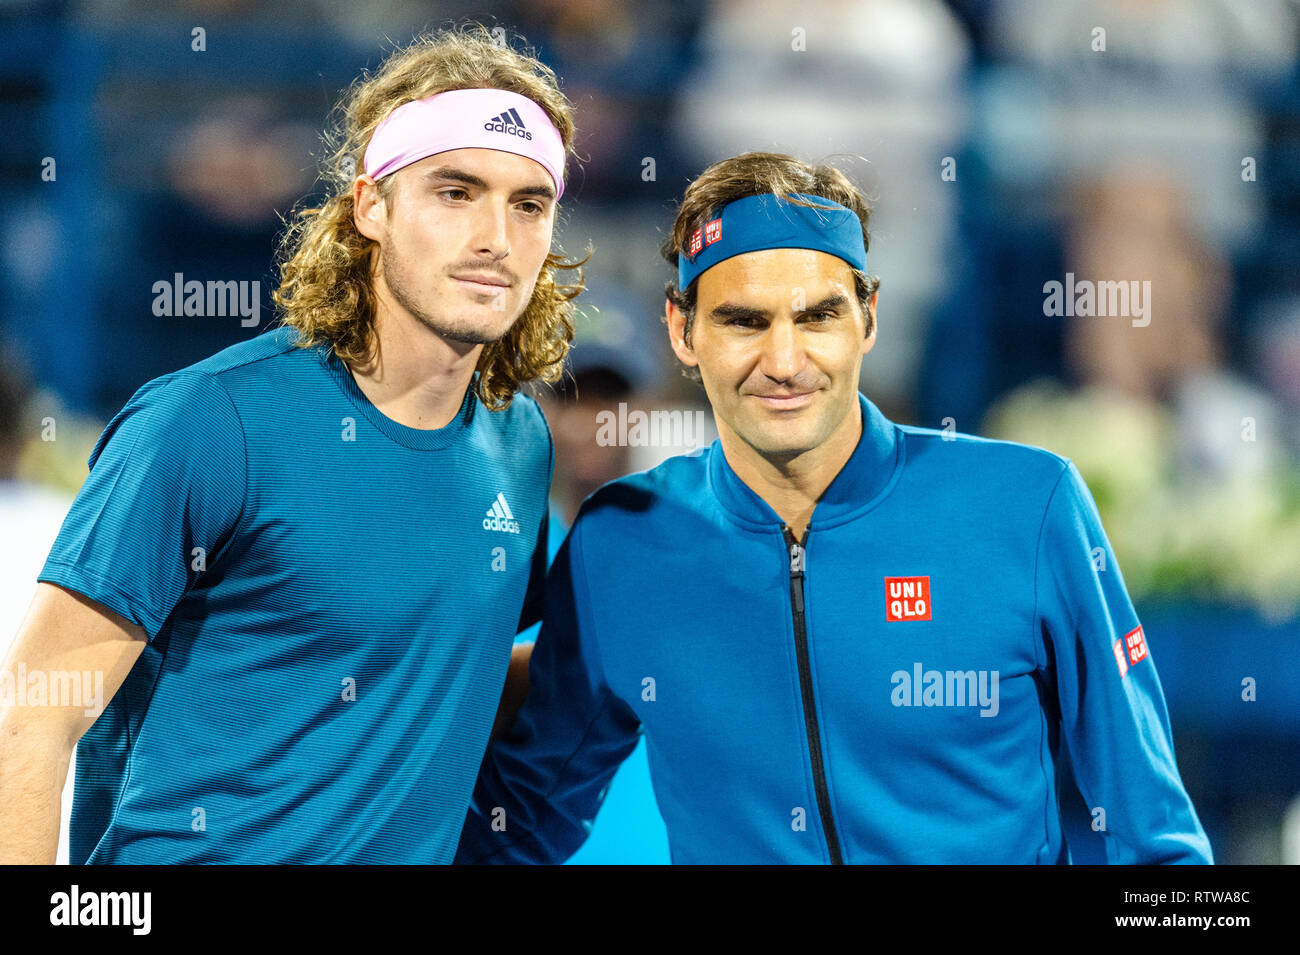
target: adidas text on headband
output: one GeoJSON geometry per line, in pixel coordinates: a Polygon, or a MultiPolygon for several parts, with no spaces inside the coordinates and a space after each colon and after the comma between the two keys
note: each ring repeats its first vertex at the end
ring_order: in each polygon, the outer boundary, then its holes
{"type": "Polygon", "coordinates": [[[513,153],[534,160],[546,169],[555,186],[557,201],[563,193],[565,153],[562,137],[541,106],[520,94],[500,89],[469,89],[448,91],[400,105],[377,125],[364,155],[364,172],[376,181],[408,165],[438,153],[464,148],[486,148],[513,153]]]}

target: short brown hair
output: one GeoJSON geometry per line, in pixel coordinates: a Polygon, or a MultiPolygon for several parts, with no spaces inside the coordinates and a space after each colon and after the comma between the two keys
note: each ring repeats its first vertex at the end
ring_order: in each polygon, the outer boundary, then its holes
{"type": "MultiPolygon", "coordinates": [[[[784,197],[796,193],[819,196],[851,209],[861,221],[864,248],[870,249],[868,226],[871,208],[864,194],[842,171],[828,164],[809,164],[789,155],[764,152],[750,152],[712,164],[688,186],[676,216],[671,234],[660,249],[665,259],[675,269],[688,246],[689,236],[726,205],[749,196],[769,193],[784,197]]],[[[695,316],[698,279],[682,290],[673,278],[665,288],[666,298],[685,315],[685,338],[688,346],[695,316]]],[[[874,330],[874,318],[868,304],[879,286],[879,279],[855,268],[853,272],[856,293],[866,322],[866,336],[874,330]]],[[[699,381],[698,369],[686,368],[687,376],[699,381]]]]}
{"type": "MultiPolygon", "coordinates": [[[[280,310],[283,324],[297,328],[301,348],[326,341],[341,360],[365,364],[374,349],[375,296],[371,283],[371,265],[379,245],[359,233],[353,220],[352,183],[376,126],[397,106],[449,90],[484,88],[509,90],[537,102],[558,130],[568,155],[573,153],[574,124],[571,105],[559,88],[554,72],[529,53],[507,46],[480,24],[467,24],[454,29],[424,34],[390,55],[375,75],[358,79],[336,106],[334,124],[325,137],[329,148],[321,174],[331,191],[328,199],[318,207],[297,210],[280,242],[281,280],[273,297],[280,310]]],[[[484,346],[478,361],[480,399],[491,409],[506,407],[522,384],[538,379],[549,382],[558,380],[573,334],[573,299],[583,291],[582,260],[568,260],[553,250],[546,258],[527,308],[504,338],[484,346]],[[578,269],[576,284],[557,282],[556,270],[578,269]]],[[[386,202],[392,202],[394,177],[390,174],[376,184],[386,202]]]]}

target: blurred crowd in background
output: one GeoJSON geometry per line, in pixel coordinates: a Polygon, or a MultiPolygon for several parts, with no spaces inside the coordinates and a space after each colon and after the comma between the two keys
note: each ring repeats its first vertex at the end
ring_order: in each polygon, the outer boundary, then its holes
{"type": "Polygon", "coordinates": [[[594,246],[567,385],[542,395],[556,440],[555,512],[566,524],[592,489],[687,448],[606,446],[595,440],[599,412],[628,408],[706,410],[703,393],[675,367],[662,322],[664,284],[673,274],[658,252],[686,183],[712,161],[755,149],[837,164],[874,199],[868,271],[881,278],[877,344],[864,363],[862,391],[896,422],[1034,443],[1074,458],[1092,489],[1161,669],[1185,781],[1221,862],[1300,860],[1300,818],[1285,815],[1300,786],[1300,249],[1300,7],[1289,0],[776,0],[509,0],[502,2],[195,0],[0,0],[0,469],[8,633],[15,630],[38,570],[102,427],[141,385],[270,327],[280,217],[314,194],[320,130],[341,89],[419,31],[471,17],[521,36],[556,73],[577,111],[579,163],[571,167],[556,240],[570,255],[594,246]],[[179,273],[187,279],[260,282],[262,320],[155,316],[153,284],[179,273]],[[1148,316],[1047,315],[1045,284],[1077,280],[1149,283],[1148,316]],[[1258,680],[1258,697],[1245,700],[1245,679],[1258,680]]]}

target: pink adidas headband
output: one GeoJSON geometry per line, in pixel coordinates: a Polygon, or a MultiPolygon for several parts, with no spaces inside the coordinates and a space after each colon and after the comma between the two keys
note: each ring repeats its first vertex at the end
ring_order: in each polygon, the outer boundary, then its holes
{"type": "Polygon", "coordinates": [[[513,153],[534,160],[545,168],[555,184],[557,201],[563,193],[565,152],[562,137],[543,109],[533,101],[517,93],[496,89],[464,89],[448,91],[400,105],[381,121],[372,136],[364,157],[365,173],[376,181],[406,166],[438,153],[463,148],[487,148],[513,153]]]}

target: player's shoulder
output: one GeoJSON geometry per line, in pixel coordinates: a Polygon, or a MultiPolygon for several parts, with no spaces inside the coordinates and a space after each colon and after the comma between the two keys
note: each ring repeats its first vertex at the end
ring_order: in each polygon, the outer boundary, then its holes
{"type": "Polygon", "coordinates": [[[193,399],[219,397],[224,391],[229,402],[232,382],[240,373],[278,358],[296,361],[320,361],[318,349],[300,347],[297,329],[280,327],[227,347],[200,361],[152,379],[139,388],[128,403],[127,408],[144,404],[173,406],[178,410],[193,408],[193,399]]]}
{"type": "Polygon", "coordinates": [[[312,352],[297,345],[298,335],[294,328],[278,328],[226,348],[200,361],[152,379],[142,385],[110,420],[96,443],[89,460],[92,467],[111,438],[123,432],[131,432],[136,440],[150,440],[177,449],[188,444],[201,447],[216,455],[226,444],[232,449],[243,444],[243,426],[238,407],[239,389],[230,387],[239,372],[280,356],[296,360],[319,360],[312,352]]]}
{"type": "Polygon", "coordinates": [[[990,438],[958,431],[950,427],[940,429],[894,424],[904,444],[907,467],[915,472],[932,473],[949,481],[955,478],[972,491],[982,484],[994,483],[1000,485],[1010,482],[1025,490],[1039,489],[1049,493],[1072,463],[1069,459],[1046,448],[1009,440],[990,438]]]}
{"type": "Polygon", "coordinates": [[[604,532],[625,532],[630,524],[637,525],[637,534],[649,534],[654,529],[670,534],[681,533],[682,524],[698,519],[709,519],[711,496],[707,492],[709,455],[720,450],[716,447],[697,449],[670,457],[654,467],[634,472],[607,483],[584,500],[574,526],[581,524],[588,535],[604,532]]]}
{"type": "MultiPolygon", "coordinates": [[[[477,401],[474,420],[496,431],[511,441],[522,442],[527,446],[549,447],[551,440],[550,430],[544,414],[538,402],[526,392],[520,391],[514,394],[506,407],[494,410],[486,407],[481,401],[477,401]]],[[[477,376],[470,387],[477,387],[477,376]]]]}
{"type": "Polygon", "coordinates": [[[241,342],[235,343],[192,365],[180,370],[179,374],[185,373],[221,377],[263,363],[286,359],[297,361],[321,361],[320,348],[326,346],[303,346],[301,337],[297,329],[289,326],[278,326],[241,342]]]}

